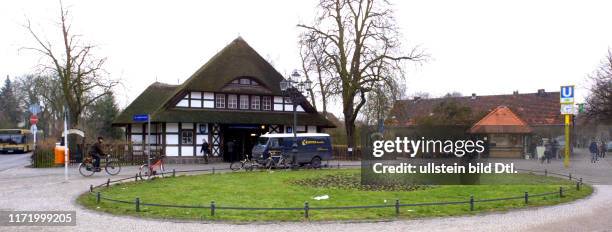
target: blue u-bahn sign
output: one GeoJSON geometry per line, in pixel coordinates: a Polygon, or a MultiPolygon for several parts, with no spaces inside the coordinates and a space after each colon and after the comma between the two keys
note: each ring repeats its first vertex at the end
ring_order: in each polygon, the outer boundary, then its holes
{"type": "Polygon", "coordinates": [[[563,104],[573,104],[574,102],[574,87],[573,85],[571,86],[561,86],[560,95],[560,103],[563,104]]]}

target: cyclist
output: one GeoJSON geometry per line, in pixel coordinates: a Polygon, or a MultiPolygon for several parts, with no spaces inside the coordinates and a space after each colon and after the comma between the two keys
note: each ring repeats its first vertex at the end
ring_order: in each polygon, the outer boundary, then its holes
{"type": "Polygon", "coordinates": [[[95,170],[93,171],[98,172],[100,172],[101,171],[100,166],[100,160],[102,155],[104,155],[104,152],[102,146],[104,140],[102,137],[98,137],[97,140],[97,141],[92,147],[90,154],[94,160],[93,165],[95,170]]]}

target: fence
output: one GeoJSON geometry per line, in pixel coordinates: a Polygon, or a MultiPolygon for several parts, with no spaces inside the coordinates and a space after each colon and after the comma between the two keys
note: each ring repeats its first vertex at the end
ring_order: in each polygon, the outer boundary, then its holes
{"type": "MultiPolygon", "coordinates": [[[[194,209],[206,209],[210,210],[210,215],[214,217],[218,210],[267,211],[303,211],[305,219],[309,219],[310,211],[325,210],[342,210],[361,209],[384,208],[390,208],[394,209],[395,215],[400,216],[401,207],[441,206],[439,205],[466,205],[470,211],[474,211],[475,203],[515,200],[522,199],[525,205],[529,204],[530,198],[546,196],[557,196],[560,198],[573,189],[565,189],[561,186],[555,191],[533,194],[524,191],[524,195],[499,198],[483,199],[475,199],[473,195],[463,201],[437,202],[415,203],[403,203],[397,198],[394,204],[388,205],[337,206],[310,207],[309,202],[304,202],[303,207],[248,207],[226,206],[219,206],[215,204],[215,201],[211,201],[210,205],[178,205],[151,203],[146,203],[140,198],[136,198],[132,201],[115,199],[109,197],[103,196],[100,191],[95,191],[96,188],[110,187],[111,184],[131,180],[138,181],[139,177],[137,174],[133,177],[129,177],[115,180],[108,179],[106,182],[96,186],[90,185],[89,192],[95,195],[97,204],[104,200],[105,201],[124,204],[133,204],[135,212],[140,212],[140,206],[194,209]]],[[[552,172],[520,169],[514,169],[531,173],[540,173],[545,176],[552,175],[569,178],[570,181],[575,181],[576,185],[574,191],[580,191],[583,182],[582,178],[572,177],[571,172],[567,175],[552,172]]],[[[161,174],[175,177],[177,173],[204,172],[208,172],[214,174],[219,171],[226,171],[231,169],[213,169],[202,169],[178,171],[174,170],[161,174]]],[[[327,168],[355,167],[357,165],[340,165],[340,163],[336,166],[332,165],[327,168]]]]}
{"type": "MultiPolygon", "coordinates": [[[[146,163],[146,154],[143,152],[133,152],[133,144],[129,143],[110,143],[103,146],[104,151],[111,156],[111,160],[115,161],[123,165],[137,165],[146,163]]],[[[54,161],[55,159],[53,147],[42,147],[36,149],[33,153],[31,162],[33,167],[38,168],[55,167],[54,161]]],[[[81,154],[78,155],[71,152],[70,155],[70,163],[80,163],[82,160],[81,154]]],[[[82,147],[81,150],[85,155],[87,155],[93,144],[79,144],[78,146],[82,147]]],[[[162,152],[158,149],[153,149],[153,146],[151,152],[152,157],[159,156],[162,152]]]]}
{"type": "Polygon", "coordinates": [[[345,145],[333,145],[332,148],[332,157],[334,160],[338,160],[355,161],[361,160],[361,148],[358,147],[353,149],[353,152],[351,153],[348,152],[348,147],[345,145]]]}

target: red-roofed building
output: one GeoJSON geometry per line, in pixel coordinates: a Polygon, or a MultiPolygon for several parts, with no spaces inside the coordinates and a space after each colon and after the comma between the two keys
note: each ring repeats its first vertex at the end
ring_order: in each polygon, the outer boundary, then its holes
{"type": "Polygon", "coordinates": [[[475,95],[463,97],[448,97],[442,98],[401,100],[396,102],[386,122],[388,126],[408,127],[416,125],[419,118],[432,116],[436,107],[450,101],[454,102],[458,105],[470,108],[474,115],[486,115],[475,123],[468,132],[490,135],[491,151],[491,157],[520,157],[524,154],[533,152],[532,142],[537,142],[541,138],[549,138],[563,135],[563,119],[560,112],[559,92],[546,92],[542,89],[535,93],[520,94],[516,92],[506,95],[497,95],[479,96],[475,95]]]}

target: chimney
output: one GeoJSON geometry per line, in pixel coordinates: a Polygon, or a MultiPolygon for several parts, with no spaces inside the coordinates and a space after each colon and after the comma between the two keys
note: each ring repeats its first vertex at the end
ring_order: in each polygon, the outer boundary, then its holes
{"type": "Polygon", "coordinates": [[[516,89],[514,92],[513,90],[513,95],[517,96],[519,93],[518,89],[517,91],[516,89]]]}
{"type": "Polygon", "coordinates": [[[476,99],[476,93],[472,93],[471,95],[471,99],[474,100],[476,99]]]}
{"type": "Polygon", "coordinates": [[[538,89],[537,94],[537,96],[545,96],[545,93],[546,95],[545,89],[538,89]]]}

